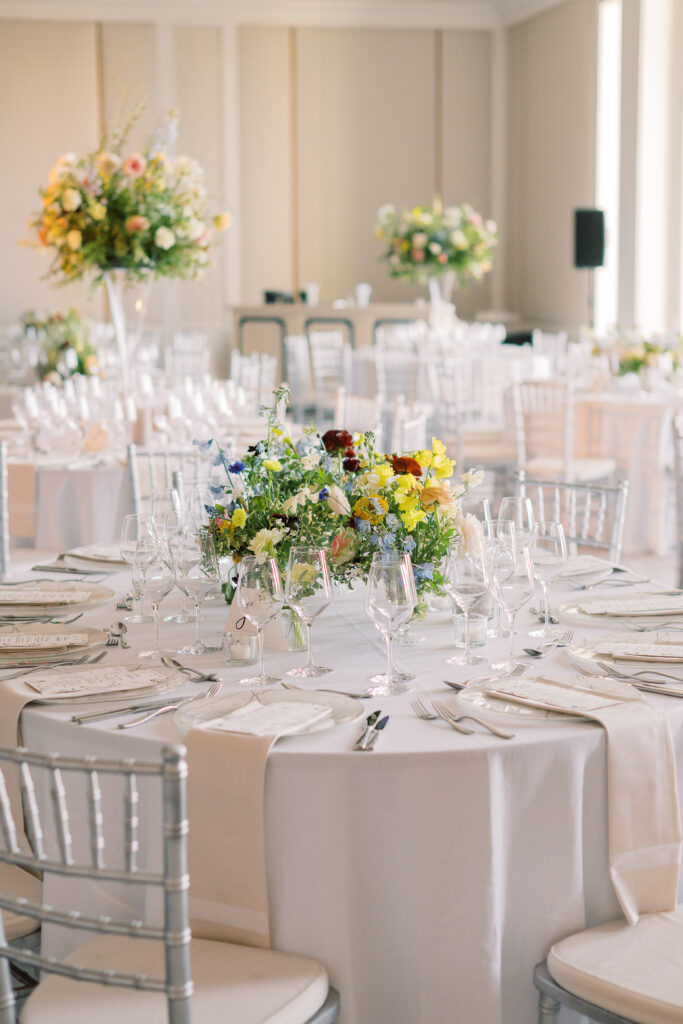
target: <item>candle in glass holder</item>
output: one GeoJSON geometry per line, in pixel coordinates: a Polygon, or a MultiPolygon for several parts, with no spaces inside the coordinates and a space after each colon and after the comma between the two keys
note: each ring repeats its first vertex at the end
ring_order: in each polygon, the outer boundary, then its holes
{"type": "Polygon", "coordinates": [[[255,663],[257,656],[257,639],[255,635],[246,635],[239,632],[229,632],[225,634],[223,648],[226,662],[245,665],[255,663]]]}

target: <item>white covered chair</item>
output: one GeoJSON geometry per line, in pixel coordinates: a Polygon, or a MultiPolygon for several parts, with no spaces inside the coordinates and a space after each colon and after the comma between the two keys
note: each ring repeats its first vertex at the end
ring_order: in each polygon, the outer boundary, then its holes
{"type": "Polygon", "coordinates": [[[528,381],[515,383],[512,387],[512,397],[515,439],[517,450],[517,468],[526,472],[529,477],[585,482],[609,479],[616,469],[616,459],[575,457],[574,412],[574,394],[571,382],[555,380],[551,381],[528,381]]]}
{"type": "Polygon", "coordinates": [[[416,320],[391,324],[384,324],[377,327],[376,334],[376,344],[385,349],[413,352],[417,351],[426,341],[428,334],[428,328],[425,321],[418,319],[416,320]]]}
{"type": "Polygon", "coordinates": [[[184,747],[166,747],[161,764],[128,760],[118,761],[33,754],[26,749],[0,750],[1,773],[21,765],[20,786],[30,852],[23,852],[17,845],[15,820],[8,800],[0,804],[0,861],[11,867],[29,867],[51,877],[81,879],[81,884],[106,888],[113,883],[137,887],[143,908],[151,907],[155,891],[162,897],[162,924],[154,922],[151,911],[141,911],[142,920],[129,920],[123,911],[111,916],[95,916],[43,904],[39,892],[26,901],[3,892],[0,903],[6,913],[13,912],[76,931],[85,940],[62,960],[9,946],[4,929],[0,925],[0,1024],[14,1024],[15,1017],[8,962],[41,972],[41,981],[24,1006],[21,1024],[94,1024],[216,1024],[219,1020],[247,1024],[334,1024],[340,1003],[321,964],[303,957],[220,941],[191,938],[188,908],[186,789],[187,767],[184,747]],[[162,867],[157,869],[138,826],[147,816],[158,822],[163,851],[162,867]],[[55,827],[54,848],[43,843],[44,826],[36,797],[37,787],[49,794],[55,827]],[[70,819],[78,814],[88,823],[90,842],[78,843],[70,819]]]}
{"type": "Polygon", "coordinates": [[[207,335],[201,332],[178,332],[174,335],[171,347],[164,351],[164,365],[167,373],[173,378],[189,377],[194,380],[200,380],[209,372],[210,362],[210,349],[207,335]]]}
{"type": "Polygon", "coordinates": [[[171,492],[175,487],[178,475],[187,481],[202,478],[208,474],[203,472],[211,458],[202,455],[198,447],[174,450],[168,449],[149,449],[130,444],[127,450],[133,509],[134,514],[155,514],[155,505],[162,499],[167,505],[167,511],[172,511],[171,492]]]}
{"type": "Polygon", "coordinates": [[[561,1005],[602,1024],[680,1024],[683,1017],[683,907],[679,906],[675,911],[645,914],[632,926],[622,919],[574,934],[554,944],[549,953],[546,962],[537,966],[534,973],[534,983],[539,991],[539,1024],[555,1024],[561,1005]]]}

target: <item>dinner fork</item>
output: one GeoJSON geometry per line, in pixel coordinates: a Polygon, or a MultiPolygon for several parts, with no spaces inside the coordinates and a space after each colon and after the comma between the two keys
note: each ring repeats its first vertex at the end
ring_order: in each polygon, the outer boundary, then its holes
{"type": "Polygon", "coordinates": [[[510,739],[515,737],[515,734],[503,731],[483,720],[470,714],[457,715],[441,702],[435,699],[432,703],[435,710],[447,723],[454,726],[460,724],[462,720],[470,720],[481,726],[497,737],[504,739],[510,739]]]}
{"type": "Polygon", "coordinates": [[[655,669],[642,669],[630,674],[624,673],[605,662],[601,661],[596,661],[596,665],[605,673],[618,679],[627,680],[637,679],[643,675],[654,675],[671,681],[680,683],[683,682],[683,677],[665,673],[655,669]]]}
{"type": "MultiPolygon", "coordinates": [[[[410,700],[411,706],[416,716],[424,720],[429,720],[444,719],[440,713],[434,713],[430,712],[419,698],[410,700]]],[[[457,731],[467,735],[473,734],[473,730],[455,723],[449,721],[448,724],[457,731]]],[[[437,704],[434,701],[434,706],[437,704]]]]}
{"type": "Polygon", "coordinates": [[[105,655],[107,651],[103,651],[91,658],[86,654],[73,659],[59,661],[46,662],[22,669],[9,675],[3,675],[0,680],[1,683],[29,674],[36,671],[44,670],[46,671],[56,667],[61,667],[90,664],[94,664],[100,661],[105,655]]]}
{"type": "Polygon", "coordinates": [[[441,680],[447,685],[453,689],[459,691],[465,689],[468,683],[475,684],[496,681],[506,679],[516,678],[522,675],[526,670],[527,666],[520,663],[513,668],[512,671],[504,675],[473,678],[463,683],[447,680],[441,680]]]}
{"type": "MultiPolygon", "coordinates": [[[[321,692],[334,693],[354,699],[368,699],[376,694],[373,694],[374,686],[365,691],[358,693],[359,692],[344,691],[337,689],[317,687],[315,689],[321,692]]],[[[287,689],[297,690],[301,692],[310,692],[301,687],[287,681],[281,680],[283,687],[287,689]]]]}
{"type": "Polygon", "coordinates": [[[211,684],[208,690],[204,693],[188,699],[177,700],[157,708],[138,718],[131,721],[118,723],[116,728],[123,729],[129,729],[145,723],[168,712],[176,710],[180,707],[185,707],[190,704],[199,701],[212,697],[218,694],[222,687],[222,682],[216,681],[211,684]]]}

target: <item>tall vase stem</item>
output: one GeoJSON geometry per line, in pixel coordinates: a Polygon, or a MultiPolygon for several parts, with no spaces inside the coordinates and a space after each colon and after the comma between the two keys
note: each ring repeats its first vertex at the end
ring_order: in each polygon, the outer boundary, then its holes
{"type": "Polygon", "coordinates": [[[104,273],[104,280],[107,292],[111,317],[119,355],[121,371],[121,386],[123,393],[127,395],[129,390],[129,364],[124,307],[120,283],[116,278],[114,271],[104,273]]]}

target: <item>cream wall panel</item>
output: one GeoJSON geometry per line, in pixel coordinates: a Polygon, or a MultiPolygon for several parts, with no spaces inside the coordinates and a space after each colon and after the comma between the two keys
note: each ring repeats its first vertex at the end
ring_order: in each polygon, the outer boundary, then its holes
{"type": "Polygon", "coordinates": [[[507,226],[508,305],[526,318],[576,327],[587,321],[588,273],[573,269],[573,208],[593,205],[594,192],[596,68],[596,23],[595,0],[572,0],[509,31],[509,140],[508,165],[510,169],[507,226]]]}
{"type": "Polygon", "coordinates": [[[248,303],[261,302],[263,289],[288,289],[292,287],[291,157],[290,134],[289,49],[288,29],[272,28],[240,28],[239,32],[240,50],[241,177],[242,285],[243,300],[248,303]]]}
{"type": "Polygon", "coordinates": [[[0,323],[9,323],[29,308],[65,309],[72,304],[85,305],[89,312],[99,314],[98,303],[86,302],[87,285],[76,285],[60,289],[41,280],[49,260],[44,252],[18,247],[18,240],[27,236],[26,224],[31,213],[40,208],[39,186],[46,185],[49,170],[62,153],[73,150],[79,156],[95,145],[97,138],[97,119],[94,29],[93,23],[68,23],[3,21],[0,26],[0,138],[2,142],[0,162],[1,187],[0,192],[0,323]]]}
{"type": "MultiPolygon", "coordinates": [[[[486,218],[493,215],[491,203],[491,133],[492,33],[483,32],[444,32],[443,37],[442,111],[443,199],[446,204],[468,202],[486,218]]],[[[488,278],[479,284],[471,283],[466,290],[455,294],[458,315],[472,317],[478,310],[489,307],[490,282],[488,278]]]]}
{"type": "Polygon", "coordinates": [[[390,279],[384,264],[377,261],[382,249],[373,236],[376,211],[381,204],[412,205],[430,201],[434,183],[434,36],[433,32],[365,29],[298,29],[297,50],[300,281],[319,281],[323,300],[347,296],[359,280],[373,285],[373,300],[406,300],[427,291],[390,279]]]}
{"type": "Polygon", "coordinates": [[[130,136],[130,149],[142,149],[153,131],[158,111],[158,102],[156,84],[156,49],[155,26],[148,24],[105,23],[101,28],[102,60],[103,111],[106,129],[111,130],[121,126],[141,99],[146,102],[146,109],[130,136]]]}
{"type": "MultiPolygon", "coordinates": [[[[216,213],[226,205],[222,190],[221,102],[219,57],[220,53],[220,40],[218,28],[176,28],[176,92],[180,115],[178,143],[175,148],[176,152],[190,155],[198,160],[204,169],[208,199],[207,203],[210,213],[216,213]]],[[[183,324],[198,327],[221,324],[224,319],[223,287],[225,248],[219,243],[222,236],[218,236],[219,244],[213,249],[212,264],[199,282],[178,282],[178,292],[183,324]]]]}

